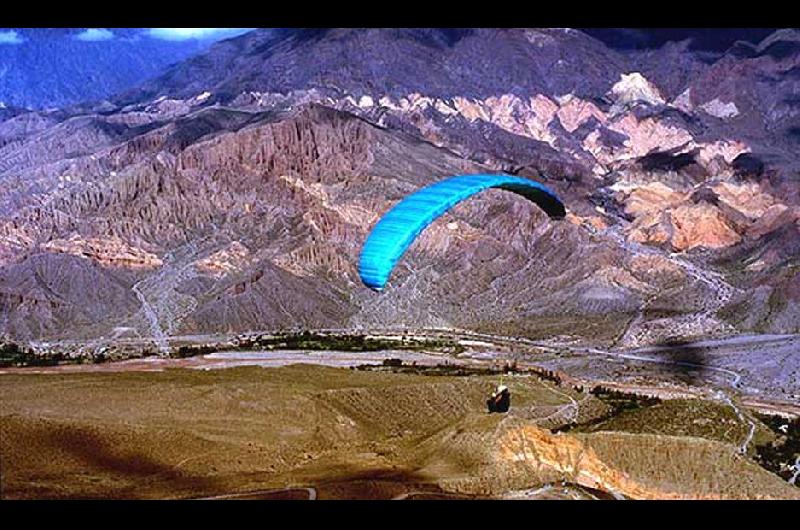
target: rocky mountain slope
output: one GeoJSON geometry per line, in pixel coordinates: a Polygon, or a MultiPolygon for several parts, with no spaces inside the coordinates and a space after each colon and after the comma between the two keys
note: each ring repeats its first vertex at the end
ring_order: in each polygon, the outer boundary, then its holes
{"type": "Polygon", "coordinates": [[[24,341],[73,337],[100,345],[125,336],[152,338],[154,347],[165,351],[170,335],[297,327],[452,326],[542,337],[556,336],[629,346],[675,338],[743,332],[799,332],[798,267],[800,224],[797,144],[799,127],[797,34],[781,31],[745,53],[739,44],[711,65],[698,59],[689,48],[670,45],[655,51],[619,53],[577,30],[363,30],[258,31],[223,42],[136,89],[105,102],[51,112],[11,112],[0,115],[0,325],[5,336],[24,341]],[[356,269],[359,247],[376,219],[404,195],[447,175],[482,171],[514,173],[539,179],[563,196],[570,212],[566,221],[554,222],[521,198],[494,189],[462,204],[434,223],[415,243],[380,296],[360,285],[356,269]]]}

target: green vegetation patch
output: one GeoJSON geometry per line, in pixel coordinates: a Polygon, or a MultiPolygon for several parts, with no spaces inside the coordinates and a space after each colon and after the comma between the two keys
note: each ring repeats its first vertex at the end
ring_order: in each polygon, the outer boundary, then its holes
{"type": "MultiPolygon", "coordinates": [[[[769,442],[756,446],[756,462],[764,468],[786,480],[790,479],[796,471],[793,466],[798,465],[798,458],[800,458],[800,418],[789,419],[775,415],[756,414],[757,418],[767,426],[775,435],[774,439],[769,442]]],[[[796,480],[794,484],[800,488],[800,480],[796,480]]]]}
{"type": "Polygon", "coordinates": [[[0,367],[46,366],[54,366],[67,359],[63,355],[58,353],[42,355],[36,355],[31,351],[21,347],[15,343],[4,343],[0,345],[0,367]]]}
{"type": "Polygon", "coordinates": [[[727,405],[699,399],[675,399],[656,403],[651,406],[630,408],[622,411],[608,419],[591,426],[588,432],[613,431],[641,434],[652,434],[678,436],[687,436],[719,441],[738,445],[747,435],[749,426],[738,417],[733,409],[727,405]]]}
{"type": "MultiPolygon", "coordinates": [[[[459,353],[465,349],[452,340],[440,339],[424,339],[401,335],[396,338],[387,338],[375,337],[363,334],[329,334],[304,331],[300,333],[269,335],[264,335],[257,337],[240,339],[234,349],[271,350],[300,349],[304,350],[367,351],[380,351],[391,349],[420,351],[433,349],[453,353],[459,353]]],[[[198,351],[198,353],[207,353],[200,347],[184,347],[179,350],[179,356],[184,351],[198,351]]]]}
{"type": "Polygon", "coordinates": [[[582,432],[593,432],[597,430],[610,430],[597,428],[624,413],[630,413],[655,406],[661,403],[660,399],[655,397],[623,392],[611,389],[598,385],[589,392],[605,406],[606,411],[586,421],[561,426],[553,430],[553,432],[565,432],[569,431],[582,432]]]}

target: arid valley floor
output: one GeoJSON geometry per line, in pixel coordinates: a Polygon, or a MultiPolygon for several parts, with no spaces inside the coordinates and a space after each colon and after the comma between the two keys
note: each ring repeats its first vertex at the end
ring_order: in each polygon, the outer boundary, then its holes
{"type": "Polygon", "coordinates": [[[289,499],[558,498],[800,498],[795,471],[783,465],[798,439],[797,377],[783,382],[783,389],[770,374],[743,363],[756,353],[773,358],[773,367],[780,372],[779,359],[796,366],[798,336],[748,337],[622,352],[539,344],[500,337],[439,331],[428,335],[429,346],[411,345],[400,335],[381,334],[380,340],[397,343],[397,348],[290,349],[249,347],[176,358],[151,357],[117,362],[5,368],[0,375],[2,498],[284,498],[289,499]],[[487,414],[484,400],[501,379],[512,391],[512,408],[508,414],[487,414]]]}

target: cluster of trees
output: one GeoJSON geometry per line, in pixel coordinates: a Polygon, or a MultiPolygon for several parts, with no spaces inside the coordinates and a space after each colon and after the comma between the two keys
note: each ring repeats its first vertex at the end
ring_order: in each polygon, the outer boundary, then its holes
{"type": "Polygon", "coordinates": [[[60,353],[56,353],[36,354],[32,349],[23,347],[16,343],[8,341],[9,342],[0,342],[0,367],[21,366],[43,366],[54,365],[64,360],[64,355],[60,353]]]}
{"type": "Polygon", "coordinates": [[[174,355],[179,358],[184,358],[208,354],[220,351],[232,349],[232,346],[225,344],[213,345],[205,344],[200,345],[190,345],[180,346],[174,355]]]}
{"type": "Polygon", "coordinates": [[[563,381],[561,377],[558,372],[551,370],[539,367],[533,367],[528,370],[533,373],[542,379],[550,381],[554,383],[560,387],[563,381]]]}
{"type": "Polygon", "coordinates": [[[455,344],[447,340],[421,339],[412,339],[404,335],[398,340],[385,339],[373,337],[365,334],[337,334],[317,333],[306,330],[299,332],[241,338],[237,342],[237,347],[243,349],[262,349],[266,350],[281,349],[336,350],[347,351],[379,351],[389,349],[406,349],[413,350],[454,348],[455,344]]]}
{"type": "Polygon", "coordinates": [[[622,411],[651,406],[661,403],[661,399],[655,396],[644,395],[635,393],[620,391],[599,385],[595,385],[589,393],[611,405],[614,409],[614,415],[622,411]]]}
{"type": "Polygon", "coordinates": [[[776,440],[756,447],[756,462],[767,470],[776,474],[787,480],[795,473],[790,467],[794,465],[800,452],[800,417],[789,420],[781,416],[773,415],[758,415],[759,419],[767,425],[776,435],[776,440]]]}

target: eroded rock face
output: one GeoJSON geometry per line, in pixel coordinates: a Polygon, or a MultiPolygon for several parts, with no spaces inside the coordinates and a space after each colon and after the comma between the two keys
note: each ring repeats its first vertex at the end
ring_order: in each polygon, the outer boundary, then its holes
{"type": "Polygon", "coordinates": [[[659,181],[644,185],[616,185],[618,201],[624,205],[624,212],[633,218],[627,234],[631,240],[642,243],[665,245],[676,251],[684,251],[696,248],[726,248],[737,244],[745,237],[758,238],[784,224],[793,222],[792,209],[767,192],[757,183],[738,184],[725,182],[719,182],[706,187],[701,186],[683,190],[674,189],[659,181]]]}
{"type": "Polygon", "coordinates": [[[519,425],[505,430],[497,442],[499,447],[496,457],[502,467],[529,467],[532,472],[540,473],[546,470],[551,470],[584,486],[613,492],[634,499],[679,499],[684,497],[677,493],[662,491],[648,487],[633,480],[625,474],[603,462],[597,455],[595,451],[580,440],[570,436],[556,436],[545,430],[532,425],[519,425]]]}
{"type": "Polygon", "coordinates": [[[104,266],[129,268],[134,269],[153,269],[161,266],[163,262],[157,255],[129,245],[119,238],[115,237],[105,238],[84,238],[74,233],[69,239],[54,239],[41,246],[48,251],[69,254],[90,259],[104,266]]]}
{"type": "Polygon", "coordinates": [[[196,262],[195,266],[199,271],[210,275],[216,278],[220,278],[232,273],[241,271],[247,266],[251,253],[248,248],[237,241],[235,241],[226,247],[196,262]]]}
{"type": "Polygon", "coordinates": [[[125,317],[139,308],[139,303],[131,289],[132,279],[128,276],[100,266],[92,261],[67,254],[45,252],[5,267],[0,272],[0,303],[7,317],[4,323],[6,332],[17,340],[26,341],[45,337],[89,339],[98,337],[122,321],[125,317]]]}
{"type": "Polygon", "coordinates": [[[698,247],[709,248],[723,248],[736,244],[741,240],[741,236],[727,223],[725,218],[718,209],[709,204],[691,205],[684,204],[669,210],[643,216],[641,221],[634,224],[629,237],[634,241],[647,243],[668,244],[673,250],[683,251],[698,247]]]}
{"type": "Polygon", "coordinates": [[[752,220],[756,220],[766,215],[768,211],[780,212],[788,208],[771,194],[765,192],[759,184],[755,183],[737,183],[721,182],[711,187],[719,198],[719,200],[740,212],[752,220]]]}

